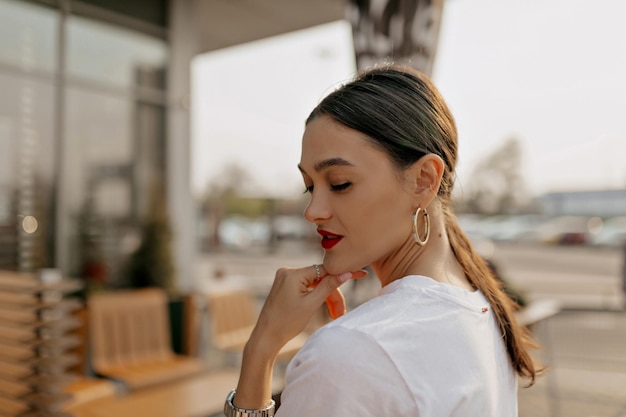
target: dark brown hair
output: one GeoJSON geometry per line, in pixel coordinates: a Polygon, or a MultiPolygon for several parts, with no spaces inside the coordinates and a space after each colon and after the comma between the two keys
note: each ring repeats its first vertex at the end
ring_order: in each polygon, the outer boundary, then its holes
{"type": "Polygon", "coordinates": [[[483,258],[476,252],[466,235],[461,229],[451,209],[451,195],[454,184],[457,155],[457,132],[454,120],[441,95],[427,76],[412,68],[388,66],[366,70],[354,80],[344,85],[326,97],[311,113],[307,119],[307,123],[320,115],[327,115],[346,126],[366,134],[376,146],[387,154],[398,169],[406,169],[426,154],[432,153],[441,157],[446,164],[438,194],[445,218],[446,230],[452,250],[473,287],[480,290],[489,301],[501,330],[512,365],[518,375],[530,379],[530,385],[534,383],[536,375],[541,372],[529,352],[530,347],[537,347],[527,329],[518,325],[514,313],[517,307],[514,301],[503,291],[501,282],[494,277],[483,258]]]}

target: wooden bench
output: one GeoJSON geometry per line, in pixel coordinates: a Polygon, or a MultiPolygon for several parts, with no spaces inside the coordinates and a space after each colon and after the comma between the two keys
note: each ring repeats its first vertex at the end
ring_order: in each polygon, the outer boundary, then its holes
{"type": "MultiPolygon", "coordinates": [[[[257,321],[259,312],[252,292],[245,290],[233,290],[233,291],[213,293],[208,295],[209,318],[211,331],[210,336],[211,344],[217,349],[228,352],[241,352],[251,333],[257,321]]],[[[305,333],[301,333],[287,343],[281,350],[277,358],[277,362],[287,361],[293,357],[304,344],[309,336],[305,333]]]]}
{"type": "Polygon", "coordinates": [[[237,386],[238,373],[231,370],[221,370],[136,391],[131,392],[124,396],[101,399],[82,404],[69,410],[74,417],[134,417],[139,416],[162,417],[208,417],[223,412],[224,400],[229,390],[237,386]]]}
{"type": "Polygon", "coordinates": [[[195,376],[208,370],[203,362],[195,358],[174,354],[171,344],[167,295],[161,289],[149,289],[117,291],[92,295],[87,301],[89,325],[91,360],[94,371],[99,375],[123,382],[129,389],[133,390],[195,376]]]}
{"type": "MultiPolygon", "coordinates": [[[[185,377],[175,378],[167,382],[150,384],[128,391],[123,391],[105,396],[104,387],[90,387],[87,382],[87,393],[80,380],[76,385],[80,390],[74,402],[66,411],[77,417],[130,417],[146,415],[153,417],[195,417],[216,415],[222,411],[224,399],[229,390],[237,386],[239,374],[238,370],[228,369],[219,369],[211,371],[196,373],[185,377]],[[90,399],[89,394],[99,394],[100,398],[90,399]]],[[[161,291],[141,290],[129,292],[125,291],[91,296],[90,303],[95,299],[102,304],[119,309],[122,304],[128,310],[146,311],[145,297],[154,298],[150,303],[159,303],[159,314],[144,314],[140,317],[161,323],[158,337],[165,346],[157,347],[158,352],[168,351],[168,357],[178,357],[178,360],[187,359],[197,363],[194,359],[174,355],[169,346],[169,336],[162,323],[167,323],[167,316],[163,314],[166,301],[165,295],[161,291]],[[134,310],[126,305],[133,304],[134,310]],[[103,302],[103,296],[108,299],[103,302]],[[159,293],[155,298],[154,292],[159,293]]],[[[110,349],[117,351],[120,346],[141,346],[139,342],[128,341],[122,344],[109,337],[110,349]]],[[[91,324],[89,330],[93,344],[93,334],[95,330],[91,324]]],[[[126,353],[122,358],[133,358],[136,354],[126,353]]],[[[200,298],[198,295],[188,296],[189,300],[200,298]]],[[[145,369],[151,368],[152,364],[146,364],[145,369]]],[[[93,323],[93,316],[86,321],[93,323]]],[[[190,301],[186,301],[186,307],[189,308],[190,301]]],[[[128,312],[124,315],[136,314],[128,312]]],[[[91,307],[89,313],[93,315],[91,307]]],[[[131,363],[130,368],[135,368],[131,363]]],[[[127,319],[125,324],[129,326],[127,319]]],[[[116,327],[118,334],[120,329],[116,327]]],[[[119,317],[115,320],[120,321],[119,317]]]]}

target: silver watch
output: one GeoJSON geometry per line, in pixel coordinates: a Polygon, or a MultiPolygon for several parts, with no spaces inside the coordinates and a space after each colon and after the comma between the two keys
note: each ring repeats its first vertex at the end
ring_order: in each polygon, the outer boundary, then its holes
{"type": "Polygon", "coordinates": [[[233,405],[233,399],[236,391],[234,388],[228,395],[225,402],[224,409],[224,413],[226,417],[273,417],[275,409],[275,401],[271,400],[269,405],[262,409],[242,409],[238,408],[233,405]]]}

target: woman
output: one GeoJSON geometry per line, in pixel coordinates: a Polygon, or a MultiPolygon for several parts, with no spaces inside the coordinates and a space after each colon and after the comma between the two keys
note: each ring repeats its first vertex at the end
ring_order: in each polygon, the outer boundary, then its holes
{"type": "Polygon", "coordinates": [[[299,167],[311,200],[303,215],[318,228],[324,253],[323,264],[297,269],[279,269],[254,331],[245,347],[239,385],[228,397],[225,406],[226,415],[272,415],[271,388],[272,370],[277,352],[290,339],[301,331],[325,299],[335,320],[317,331],[289,364],[278,416],[458,416],[505,417],[517,415],[517,374],[533,382],[537,371],[527,350],[532,340],[515,322],[513,305],[460,229],[450,208],[457,152],[457,135],[454,120],[437,90],[425,76],[411,68],[387,67],[370,70],[326,97],[307,118],[299,167]],[[379,295],[345,315],[345,305],[338,287],[347,280],[364,278],[363,265],[370,265],[383,285],[379,295]]]}

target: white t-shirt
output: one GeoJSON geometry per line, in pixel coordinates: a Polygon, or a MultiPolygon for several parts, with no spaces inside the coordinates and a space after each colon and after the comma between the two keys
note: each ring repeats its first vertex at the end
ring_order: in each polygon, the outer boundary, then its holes
{"type": "Polygon", "coordinates": [[[346,417],[366,416],[463,417],[517,417],[517,381],[506,351],[499,327],[484,295],[479,291],[471,292],[421,276],[407,276],[383,287],[378,296],[315,332],[287,367],[286,383],[277,417],[318,417],[323,416],[346,417]]]}

